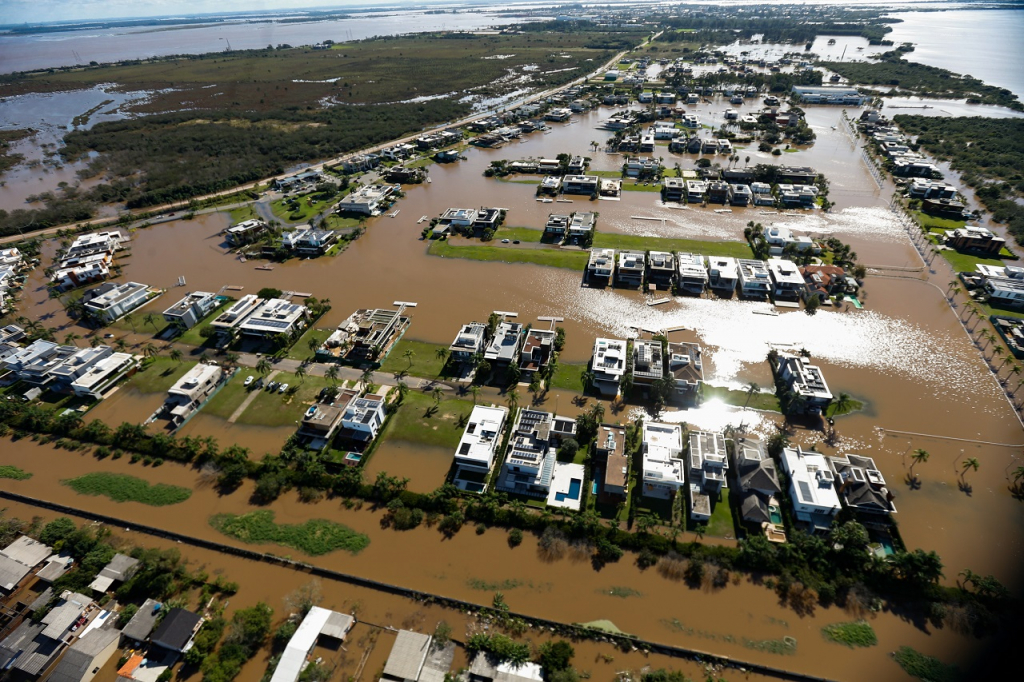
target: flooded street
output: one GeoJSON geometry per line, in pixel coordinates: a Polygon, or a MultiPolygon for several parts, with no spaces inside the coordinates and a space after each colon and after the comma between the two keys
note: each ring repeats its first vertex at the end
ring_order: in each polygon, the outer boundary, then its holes
{"type": "MultiPolygon", "coordinates": [[[[626,337],[641,329],[680,329],[671,337],[699,341],[704,348],[706,381],[717,386],[773,385],[766,357],[770,349],[809,351],[835,394],[844,392],[865,403],[865,411],[836,419],[841,440],[835,451],[872,456],[896,495],[897,518],[906,546],[939,552],[948,585],[962,568],[993,575],[1020,593],[1024,560],[1024,514],[1007,489],[1006,473],[1024,446],[1021,424],[945,299],[945,282],[922,281],[920,258],[888,207],[892,187],[879,188],[865,168],[860,149],[841,128],[839,108],[807,107],[807,121],[819,136],[814,146],[779,157],[739,148],[740,164],[779,163],[813,167],[829,178],[834,209],[789,215],[750,207],[717,214],[712,208],[664,206],[657,192],[623,192],[622,200],[544,204],[534,200],[534,184],[484,178],[491,160],[554,156],[560,152],[592,156],[594,170],[618,170],[624,156],[599,152],[610,133],[596,128],[612,111],[604,107],[499,150],[468,149],[466,162],[429,166],[430,184],[407,187],[397,216],[370,219],[366,233],[338,256],[279,264],[266,271],[228,255],[219,232],[230,224],[227,214],[205,215],[134,231],[130,253],[119,257],[124,279],[170,290],[134,316],[161,312],[186,291],[234,288],[232,295],[254,293],[264,286],[311,293],[334,307],[316,326],[333,327],[358,308],[387,307],[397,300],[417,302],[406,338],[448,345],[461,325],[497,310],[514,311],[524,325],[541,316],[561,316],[568,336],[562,362],[586,363],[596,336],[626,337]],[[875,272],[865,280],[864,310],[783,311],[776,314],[771,304],[709,298],[676,298],[664,305],[648,306],[641,292],[583,287],[581,272],[530,265],[437,258],[427,255],[418,220],[456,206],[508,208],[507,226],[542,228],[550,212],[598,211],[598,231],[646,236],[741,241],[747,221],[786,226],[805,235],[839,237],[875,272]],[[928,449],[932,459],[918,468],[923,487],[911,491],[904,483],[908,451],[928,449]],[[971,495],[958,490],[959,461],[976,456],[981,470],[970,474],[971,495]],[[188,289],[173,288],[183,276],[188,289]]],[[[292,491],[269,506],[282,524],[328,517],[368,535],[372,543],[357,556],[336,552],[311,563],[424,591],[486,604],[500,585],[512,610],[573,623],[609,619],[622,630],[650,639],[843,679],[900,679],[888,653],[903,644],[950,661],[970,655],[978,643],[946,630],[914,625],[899,614],[879,613],[872,618],[880,646],[856,652],[823,640],[820,627],[852,617],[835,607],[800,616],[781,604],[773,591],[743,578],[721,590],[691,589],[652,570],[640,571],[630,555],[597,571],[585,560],[542,561],[534,536],[510,550],[505,531],[491,528],[478,537],[469,526],[449,540],[427,527],[403,532],[381,529],[381,512],[346,508],[335,499],[303,504],[292,491]],[[797,653],[785,658],[749,644],[789,636],[798,639],[797,653]],[[625,598],[610,593],[620,585],[639,593],[625,598]]],[[[253,483],[226,497],[214,490],[212,475],[172,464],[154,469],[57,450],[24,440],[0,443],[0,464],[17,464],[35,475],[28,481],[3,481],[12,491],[219,542],[232,543],[207,523],[211,514],[247,512],[253,483]],[[98,470],[120,472],[194,489],[191,499],[169,509],[74,495],[60,480],[98,470]]],[[[449,450],[385,440],[367,465],[366,479],[381,471],[411,479],[410,490],[427,493],[441,484],[453,458],[449,450]]],[[[295,571],[182,547],[195,562],[218,567],[244,585],[235,607],[264,599],[279,609],[282,596],[307,580],[295,571]]],[[[383,624],[413,623],[429,629],[441,610],[340,584],[329,586],[329,599],[336,606],[359,604],[361,618],[383,624]]],[[[245,426],[200,413],[184,427],[181,434],[216,437],[220,444],[239,443],[260,455],[278,450],[291,434],[290,427],[245,426]]],[[[711,430],[741,424],[767,436],[782,416],[708,403],[696,410],[670,411],[662,418],[711,430]]],[[[112,424],[143,421],[161,403],[164,394],[121,389],[86,415],[112,424]]],[[[41,267],[29,279],[20,313],[62,330],[72,323],[46,291],[41,267]]],[[[599,645],[577,644],[580,667],[593,666],[596,679],[610,679],[616,670],[644,665],[641,654],[615,654],[615,663],[598,661],[599,645]]],[[[571,416],[578,412],[568,393],[551,392],[544,408],[571,416]]],[[[728,101],[687,108],[717,127],[728,101]]],[[[819,432],[798,429],[793,441],[828,452],[819,432]]],[[[658,149],[665,165],[691,169],[695,158],[658,149]]],[[[243,682],[256,682],[264,668],[253,661],[243,672],[243,682]]],[[[10,512],[29,518],[37,511],[9,504],[10,512]]],[[[632,408],[607,418],[624,421],[638,412],[632,408]]],[[[48,265],[57,247],[51,241],[42,260],[48,265]]],[[[147,342],[141,326],[129,341],[147,342]]]]}

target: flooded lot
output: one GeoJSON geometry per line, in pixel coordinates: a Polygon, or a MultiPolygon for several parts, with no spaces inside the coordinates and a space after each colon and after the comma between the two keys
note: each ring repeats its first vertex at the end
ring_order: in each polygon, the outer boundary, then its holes
{"type": "MultiPolygon", "coordinates": [[[[568,338],[562,362],[587,362],[595,336],[627,336],[636,328],[680,328],[705,348],[707,382],[739,388],[752,381],[768,388],[772,379],[765,358],[770,348],[809,350],[835,393],[846,392],[867,404],[863,412],[838,419],[839,451],[871,455],[897,495],[899,529],[909,547],[938,551],[945,565],[945,581],[951,585],[962,568],[994,575],[1019,592],[1024,518],[1007,488],[1006,474],[1023,442],[1021,424],[945,301],[944,282],[932,283],[906,277],[868,276],[864,310],[767,314],[770,304],[731,300],[678,298],[663,306],[649,307],[640,292],[583,288],[580,272],[535,266],[429,257],[416,221],[455,205],[508,207],[507,225],[542,228],[549,213],[572,209],[599,211],[598,231],[711,240],[740,240],[749,219],[842,239],[871,267],[920,268],[922,262],[887,207],[891,188],[879,189],[866,170],[856,146],[840,127],[838,108],[810,107],[807,120],[819,136],[814,147],[783,156],[782,163],[812,166],[829,177],[834,210],[787,216],[747,208],[719,214],[709,208],[669,209],[654,192],[624,192],[621,200],[544,205],[534,200],[534,185],[484,178],[482,172],[492,160],[555,156],[558,152],[592,155],[594,170],[616,170],[624,158],[590,150],[609,135],[595,126],[612,112],[603,108],[499,150],[469,150],[466,162],[430,168],[431,183],[407,188],[398,216],[371,219],[366,234],[337,257],[291,262],[263,271],[227,255],[218,232],[229,224],[225,214],[168,223],[134,233],[130,256],[122,259],[123,278],[170,289],[184,275],[189,290],[217,291],[231,285],[253,294],[265,285],[330,298],[333,309],[317,326],[335,326],[357,308],[389,306],[395,300],[417,301],[407,338],[448,345],[463,322],[486,319],[492,310],[516,311],[524,324],[544,315],[563,316],[568,338]],[[912,492],[902,484],[908,451],[924,447],[933,457],[918,469],[923,487],[912,492]],[[957,464],[964,456],[980,459],[970,497],[957,489],[957,464]]],[[[652,639],[846,679],[892,679],[897,670],[886,654],[904,643],[949,661],[968,654],[978,644],[946,630],[922,630],[895,614],[881,613],[872,618],[881,645],[858,653],[823,641],[819,628],[850,616],[832,607],[802,617],[781,606],[771,590],[742,580],[719,591],[692,590],[651,570],[642,573],[628,557],[597,572],[587,562],[540,560],[534,537],[513,551],[503,531],[492,529],[477,537],[468,527],[449,541],[429,527],[400,533],[381,529],[379,512],[346,509],[335,500],[306,505],[289,493],[270,506],[282,523],[330,517],[372,537],[371,545],[357,556],[334,554],[315,560],[321,565],[426,591],[489,604],[491,592],[473,586],[518,584],[504,592],[513,610],[578,623],[607,617],[623,630],[652,639]],[[792,659],[746,647],[744,642],[795,636],[800,644],[792,659]],[[613,586],[629,586],[641,594],[626,599],[608,594],[613,586]]],[[[58,451],[23,440],[0,447],[0,464],[16,463],[36,474],[30,481],[10,482],[11,490],[218,541],[226,541],[207,523],[210,514],[249,511],[251,481],[229,497],[216,494],[208,475],[172,464],[154,469],[58,451]],[[170,510],[76,496],[58,480],[98,469],[123,472],[195,489],[190,500],[170,510]]],[[[452,460],[450,451],[385,441],[368,464],[368,477],[382,471],[412,479],[409,488],[423,493],[439,486],[452,460]]],[[[258,455],[283,443],[290,429],[247,426],[200,414],[182,432],[249,446],[258,455]]],[[[233,579],[244,583],[243,602],[276,595],[299,579],[285,570],[196,552],[197,560],[225,566],[233,579]]],[[[768,434],[780,416],[709,404],[698,410],[670,412],[664,418],[709,429],[742,423],[768,434]]],[[[112,424],[145,419],[163,398],[121,389],[89,414],[112,424]]],[[[60,329],[70,324],[58,303],[47,297],[40,268],[32,275],[21,313],[60,329]]],[[[369,593],[356,597],[376,617],[412,618],[418,608],[369,593]]],[[[570,395],[551,394],[547,408],[571,416],[577,412],[570,395]]],[[[779,161],[752,148],[738,151],[742,164],[779,161]]],[[[827,451],[819,432],[798,431],[795,441],[827,451]]],[[[718,102],[693,108],[710,123],[729,105],[718,102]]],[[[662,150],[665,165],[691,168],[693,158],[662,150]]],[[[173,289],[143,312],[162,310],[178,296],[173,289]]],[[[247,682],[262,674],[251,665],[244,674],[247,682]]],[[[625,421],[631,411],[609,417],[625,421]]]]}

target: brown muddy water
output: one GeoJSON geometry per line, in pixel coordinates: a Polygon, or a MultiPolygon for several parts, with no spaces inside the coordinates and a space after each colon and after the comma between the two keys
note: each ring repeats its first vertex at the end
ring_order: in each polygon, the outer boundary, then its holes
{"type": "MultiPolygon", "coordinates": [[[[781,224],[817,235],[834,234],[852,245],[863,263],[879,266],[920,268],[921,261],[886,206],[891,189],[880,190],[865,170],[859,151],[839,125],[840,109],[809,106],[807,118],[820,137],[812,148],[783,156],[781,162],[815,167],[830,177],[835,210],[798,216],[764,215],[757,208],[716,215],[711,209],[680,210],[661,207],[657,193],[625,192],[621,201],[539,204],[532,185],[486,179],[481,174],[491,160],[551,156],[561,151],[594,156],[594,169],[617,169],[623,158],[589,150],[609,135],[593,127],[611,113],[607,108],[500,150],[467,152],[468,161],[430,168],[431,184],[408,188],[398,216],[371,219],[367,233],[338,257],[278,265],[263,272],[226,254],[218,232],[228,224],[224,215],[174,222],[134,233],[131,255],[123,259],[124,277],[166,288],[185,275],[189,290],[216,290],[235,284],[249,294],[266,285],[330,298],[334,308],[320,326],[336,325],[355,308],[388,306],[395,300],[418,301],[408,337],[447,345],[462,322],[485,319],[492,310],[517,311],[523,324],[543,315],[564,316],[568,337],[563,362],[586,362],[595,336],[635,335],[635,328],[685,328],[678,336],[699,340],[705,349],[707,381],[718,386],[772,385],[765,357],[770,348],[809,350],[835,393],[846,392],[867,403],[865,411],[836,420],[842,439],[837,451],[871,455],[896,493],[897,519],[908,547],[937,551],[943,557],[947,584],[964,568],[995,576],[1020,592],[1024,514],[1008,491],[1007,470],[1016,465],[1024,438],[1019,421],[944,299],[945,283],[875,276],[867,278],[864,311],[774,312],[768,303],[687,298],[650,308],[638,292],[584,288],[580,273],[529,265],[478,262],[428,257],[415,220],[456,205],[509,207],[508,225],[541,228],[549,211],[597,210],[600,231],[713,240],[740,239],[747,220],[781,224]],[[920,446],[932,454],[918,469],[923,488],[911,492],[903,483],[907,453],[920,446]],[[967,475],[971,495],[958,490],[958,461],[977,456],[982,469],[967,475]],[[635,220],[632,216],[664,217],[665,223],[635,220]]],[[[905,644],[952,661],[979,644],[946,631],[926,632],[890,613],[873,619],[881,644],[870,651],[855,652],[824,642],[817,629],[850,616],[830,608],[802,618],[780,606],[770,590],[743,582],[717,593],[690,590],[651,571],[640,573],[628,559],[595,572],[587,563],[539,561],[533,539],[510,551],[501,532],[492,530],[477,538],[469,528],[448,542],[428,528],[400,534],[379,529],[379,514],[345,510],[336,501],[302,505],[290,495],[272,505],[282,523],[326,516],[371,535],[372,543],[360,556],[330,555],[317,563],[423,590],[487,602],[491,594],[473,590],[468,581],[525,581],[505,594],[514,609],[567,622],[610,618],[623,630],[647,637],[846,679],[898,677],[885,653],[905,644]],[[762,640],[788,635],[799,638],[797,656],[784,658],[743,647],[743,638],[762,640]],[[622,584],[644,594],[623,600],[597,593],[622,584]]],[[[0,459],[37,473],[29,482],[10,482],[9,489],[212,539],[221,539],[206,523],[211,513],[248,510],[249,488],[220,498],[196,472],[169,464],[155,471],[51,450],[23,441],[0,447],[0,459]],[[73,495],[57,479],[97,469],[123,471],[196,488],[192,499],[172,509],[154,509],[73,495]]],[[[368,465],[413,479],[413,489],[432,490],[450,466],[450,454],[405,444],[384,443],[368,465]]],[[[666,413],[663,418],[709,429],[740,424],[767,434],[778,416],[709,403],[699,409],[666,413]]],[[[185,430],[247,445],[286,438],[285,429],[270,433],[200,415],[185,430]]],[[[119,392],[92,413],[114,424],[147,417],[162,397],[119,392]]],[[[58,304],[47,298],[40,268],[32,277],[21,313],[59,327],[69,324],[58,304]]],[[[574,415],[570,396],[554,394],[546,408],[574,415]]],[[[827,450],[818,431],[800,430],[795,440],[827,450]]],[[[751,149],[739,151],[741,164],[777,161],[751,149]]],[[[710,123],[728,104],[717,102],[696,109],[710,123]]],[[[174,288],[148,309],[160,311],[179,296],[174,288]]],[[[691,168],[692,158],[680,156],[679,165],[691,168]]],[[[676,159],[659,151],[670,167],[676,159]]],[[[609,418],[626,419],[630,410],[609,418]]]]}
{"type": "MultiPolygon", "coordinates": [[[[395,636],[393,629],[410,629],[431,634],[439,622],[445,621],[452,627],[454,639],[461,640],[482,628],[474,615],[333,581],[319,580],[323,607],[356,615],[357,622],[342,648],[318,647],[317,654],[336,667],[332,679],[371,682],[379,680],[395,636]]],[[[220,575],[241,585],[239,592],[227,599],[227,614],[263,601],[274,609],[274,626],[279,625],[289,613],[284,598],[299,588],[311,584],[310,576],[302,572],[195,548],[152,537],[113,529],[116,538],[132,545],[163,549],[174,548],[180,551],[193,569],[201,569],[213,576],[220,575]]],[[[572,642],[575,650],[574,666],[580,671],[588,671],[594,680],[612,680],[622,671],[638,672],[646,667],[678,669],[695,679],[703,679],[705,667],[695,663],[662,655],[621,651],[610,644],[590,641],[572,642]]],[[[243,667],[238,682],[259,682],[267,669],[270,653],[265,649],[243,667]]],[[[40,516],[49,521],[55,514],[24,505],[5,503],[7,515],[25,517],[40,516]]],[[[765,680],[763,676],[729,670],[718,674],[726,680],[765,680]]],[[[531,629],[523,638],[536,646],[552,638],[549,632],[531,629]]],[[[452,671],[468,666],[465,653],[460,647],[453,662],[452,671]]],[[[111,663],[100,671],[100,679],[111,679],[117,660],[115,656],[111,663]]],[[[490,603],[492,593],[476,591],[477,601],[490,603]]],[[[514,594],[506,591],[506,600],[514,604],[514,594]]],[[[190,608],[200,608],[194,596],[190,608]]]]}

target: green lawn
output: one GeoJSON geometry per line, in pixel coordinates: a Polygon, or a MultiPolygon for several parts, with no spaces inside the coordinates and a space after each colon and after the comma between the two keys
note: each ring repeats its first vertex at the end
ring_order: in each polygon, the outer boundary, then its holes
{"type": "Polygon", "coordinates": [[[251,219],[260,218],[259,214],[254,209],[251,204],[245,206],[232,209],[229,213],[232,225],[251,219]]]}
{"type": "Polygon", "coordinates": [[[548,388],[573,391],[579,393],[583,393],[583,387],[581,381],[581,375],[586,369],[588,365],[582,364],[559,363],[551,380],[551,384],[548,388]]]}
{"type": "Polygon", "coordinates": [[[746,406],[752,409],[768,411],[781,412],[780,405],[777,396],[773,393],[758,392],[749,396],[749,402],[747,392],[743,390],[736,390],[706,385],[702,387],[704,401],[717,399],[727,404],[741,407],[746,406]]]}
{"type": "Polygon", "coordinates": [[[543,234],[543,230],[524,227],[500,227],[494,235],[494,240],[508,239],[513,240],[518,240],[525,242],[539,243],[543,234]]]}
{"type": "Polygon", "coordinates": [[[337,201],[337,196],[325,201],[309,201],[310,194],[302,196],[276,200],[271,203],[271,209],[274,215],[283,221],[298,222],[305,222],[326,209],[337,201]],[[285,203],[294,198],[296,203],[285,203]]]}
{"type": "Polygon", "coordinates": [[[158,356],[147,359],[147,366],[139,371],[127,381],[126,387],[134,388],[142,393],[164,393],[180,378],[197,363],[193,361],[186,361],[178,362],[167,357],[158,356]]]}
{"type": "Polygon", "coordinates": [[[649,180],[647,185],[635,182],[623,182],[621,189],[625,191],[652,192],[661,192],[661,184],[649,180]]]}
{"type": "Polygon", "coordinates": [[[335,213],[331,213],[325,217],[323,224],[324,229],[340,229],[356,227],[365,222],[365,219],[350,217],[343,217],[335,213]]]}
{"type": "Polygon", "coordinates": [[[302,524],[279,524],[275,522],[275,513],[270,510],[257,510],[243,515],[219,514],[209,518],[210,525],[221,533],[247,544],[274,544],[292,548],[311,556],[320,556],[342,549],[356,555],[369,544],[369,537],[343,525],[323,519],[311,519],[302,524]]]}
{"type": "Polygon", "coordinates": [[[473,260],[512,263],[526,263],[581,271],[585,270],[589,257],[588,252],[553,249],[518,249],[510,247],[488,246],[454,246],[443,240],[431,241],[428,251],[430,255],[449,258],[459,258],[473,260]]]}
{"type": "Polygon", "coordinates": [[[206,327],[235,301],[226,300],[219,305],[208,315],[191,328],[185,331],[181,336],[176,339],[177,342],[198,347],[202,346],[207,343],[207,339],[203,338],[201,334],[202,329],[206,327]]]}
{"type": "Polygon", "coordinates": [[[299,387],[295,393],[281,393],[263,390],[236,421],[240,424],[245,424],[277,427],[282,426],[297,426],[305,411],[315,399],[320,390],[331,384],[325,377],[306,376],[302,382],[292,373],[280,372],[272,379],[279,383],[288,383],[290,387],[299,387]]]}
{"type": "Polygon", "coordinates": [[[288,351],[285,357],[297,360],[305,360],[310,358],[314,355],[314,351],[309,348],[309,343],[310,339],[316,339],[318,347],[333,333],[334,329],[322,329],[311,327],[294,343],[288,351]]]}
{"type": "Polygon", "coordinates": [[[420,168],[429,166],[435,163],[431,156],[424,156],[406,164],[406,168],[420,168]]]}
{"type": "MultiPolygon", "coordinates": [[[[723,489],[716,500],[712,497],[712,508],[711,517],[706,523],[705,535],[713,537],[728,538],[735,538],[737,533],[729,498],[729,489],[723,489]]],[[[683,501],[683,514],[686,519],[686,529],[692,532],[698,523],[690,517],[688,507],[689,499],[683,501]]]]}
{"type": "Polygon", "coordinates": [[[613,178],[617,179],[622,177],[622,174],[620,170],[591,170],[593,169],[587,171],[587,175],[589,175],[607,178],[613,178]]]}
{"type": "Polygon", "coordinates": [[[965,220],[959,220],[947,219],[929,215],[920,211],[912,211],[911,214],[923,228],[945,230],[963,227],[967,224],[965,220]]]}
{"type": "Polygon", "coordinates": [[[93,472],[76,478],[63,480],[62,484],[67,485],[80,494],[94,496],[105,496],[117,502],[133,501],[153,506],[165,506],[183,502],[191,496],[191,489],[160,483],[152,485],[143,479],[127,475],[104,472],[93,472]]]}
{"type": "Polygon", "coordinates": [[[438,348],[447,348],[447,346],[402,338],[395,346],[387,358],[382,364],[379,371],[383,372],[398,373],[406,370],[410,375],[430,378],[441,377],[445,362],[436,355],[438,348]],[[408,360],[404,355],[407,350],[413,351],[413,356],[408,360]]]}
{"type": "Polygon", "coordinates": [[[243,384],[247,376],[253,376],[258,378],[258,374],[252,368],[240,368],[242,369],[203,406],[202,413],[208,415],[217,417],[227,420],[250,393],[243,384]]]}
{"type": "Polygon", "coordinates": [[[411,390],[393,417],[385,435],[386,438],[413,443],[454,449],[458,444],[464,430],[465,425],[459,425],[460,417],[468,417],[473,408],[472,400],[449,398],[442,399],[436,410],[434,400],[430,395],[411,390]]]}
{"type": "Polygon", "coordinates": [[[975,272],[977,264],[984,264],[996,266],[1004,266],[1003,261],[998,259],[984,258],[962,253],[949,249],[942,249],[939,253],[949,262],[956,272],[975,272]]]}
{"type": "Polygon", "coordinates": [[[602,232],[597,232],[594,237],[593,248],[603,248],[691,252],[705,255],[722,256],[737,258],[753,258],[753,253],[748,244],[743,242],[722,241],[718,242],[699,240],[658,238],[602,232]]]}

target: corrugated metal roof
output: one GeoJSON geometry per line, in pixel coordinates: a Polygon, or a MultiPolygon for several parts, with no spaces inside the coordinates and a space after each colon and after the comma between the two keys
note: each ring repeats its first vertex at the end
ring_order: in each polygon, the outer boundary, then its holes
{"type": "Polygon", "coordinates": [[[8,557],[31,568],[36,566],[45,559],[52,553],[52,549],[44,544],[26,536],[21,536],[0,552],[0,554],[8,557]]]}
{"type": "Polygon", "coordinates": [[[116,650],[116,646],[110,648],[111,644],[116,644],[120,633],[113,629],[105,629],[91,632],[76,641],[68,650],[48,678],[46,682],[80,682],[94,666],[102,666],[110,656],[116,650]]]}
{"type": "Polygon", "coordinates": [[[417,680],[420,674],[430,646],[431,636],[406,630],[400,630],[384,669],[384,675],[403,680],[417,680]]]}

